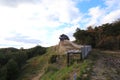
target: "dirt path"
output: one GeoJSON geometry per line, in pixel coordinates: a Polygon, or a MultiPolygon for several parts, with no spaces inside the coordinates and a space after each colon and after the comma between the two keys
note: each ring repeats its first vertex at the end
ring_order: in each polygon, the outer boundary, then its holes
{"type": "Polygon", "coordinates": [[[103,60],[101,59],[99,59],[96,63],[93,68],[92,77],[91,75],[91,80],[106,80],[106,77],[103,75],[105,71],[106,70],[104,65],[103,64],[103,60]]]}
{"type": "Polygon", "coordinates": [[[40,80],[40,78],[44,73],[45,72],[40,72],[38,75],[31,79],[34,80],[40,80]]]}
{"type": "Polygon", "coordinates": [[[109,53],[106,53],[98,55],[101,57],[96,61],[96,64],[95,64],[91,73],[91,80],[120,80],[120,53],[112,53],[114,54],[109,53]],[[116,55],[118,56],[115,56],[116,55]]]}

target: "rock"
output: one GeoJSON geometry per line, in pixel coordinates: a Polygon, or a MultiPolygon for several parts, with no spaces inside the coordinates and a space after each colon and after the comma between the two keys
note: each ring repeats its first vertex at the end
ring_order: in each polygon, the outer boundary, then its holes
{"type": "Polygon", "coordinates": [[[88,74],[83,74],[82,78],[83,80],[87,78],[88,78],[88,74]]]}

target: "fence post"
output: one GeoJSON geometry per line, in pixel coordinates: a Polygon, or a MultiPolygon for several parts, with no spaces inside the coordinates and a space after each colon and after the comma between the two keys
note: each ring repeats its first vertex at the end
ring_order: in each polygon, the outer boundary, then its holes
{"type": "Polygon", "coordinates": [[[67,53],[67,66],[69,66],[69,54],[71,53],[67,53]]]}

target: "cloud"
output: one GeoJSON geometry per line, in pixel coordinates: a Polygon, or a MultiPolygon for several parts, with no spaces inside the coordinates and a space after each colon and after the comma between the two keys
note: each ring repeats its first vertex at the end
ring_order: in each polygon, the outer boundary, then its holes
{"type": "Polygon", "coordinates": [[[36,44],[40,43],[40,40],[34,39],[32,39],[27,36],[22,35],[18,33],[16,34],[12,37],[10,37],[6,38],[6,40],[10,41],[8,40],[16,42],[26,43],[27,45],[27,43],[32,44],[36,44]]]}
{"type": "Polygon", "coordinates": [[[0,2],[1,4],[13,7],[15,7],[22,3],[33,3],[31,4],[36,3],[38,3],[42,0],[0,0],[0,2]]]}
{"type": "Polygon", "coordinates": [[[73,34],[78,26],[79,25],[75,25],[73,26],[69,26],[64,28],[58,29],[50,33],[50,36],[46,37],[48,38],[43,41],[47,42],[49,43],[44,43],[45,46],[55,45],[59,43],[59,37],[61,34],[65,34],[69,36],[67,37],[69,37],[71,41],[75,40],[73,36],[73,34]]]}
{"type": "Polygon", "coordinates": [[[120,11],[120,4],[118,0],[103,0],[104,2],[105,3],[101,3],[105,6],[101,6],[99,3],[97,6],[90,7],[86,13],[82,13],[82,9],[78,8],[79,3],[83,1],[86,2],[86,1],[90,3],[92,0],[47,0],[0,0],[0,29],[0,47],[6,43],[8,44],[4,46],[9,46],[14,44],[14,46],[28,48],[33,46],[39,44],[43,46],[50,46],[58,44],[59,40],[59,35],[63,34],[63,33],[68,35],[70,38],[70,40],[74,40],[74,37],[72,36],[75,31],[77,27],[84,29],[89,26],[92,25],[100,25],[107,22],[111,22],[119,18],[120,11]],[[115,5],[117,6],[113,6],[113,4],[115,5]]]}
{"type": "Polygon", "coordinates": [[[4,43],[8,43],[8,45],[12,45],[11,43],[25,47],[30,47],[34,45],[39,44],[43,46],[49,46],[57,44],[59,41],[59,35],[63,33],[67,33],[72,38],[73,38],[71,32],[72,34],[74,30],[71,27],[75,25],[79,22],[81,18],[81,14],[79,10],[76,6],[76,2],[75,2],[71,0],[51,0],[53,1],[47,0],[39,0],[41,1],[35,0],[11,0],[13,1],[2,0],[1,3],[2,4],[7,5],[9,6],[4,6],[0,5],[0,20],[1,24],[0,25],[2,28],[1,30],[0,28],[0,38],[1,36],[0,42],[1,40],[0,44],[4,43]],[[34,3],[34,2],[39,2],[35,4],[34,3]]]}
{"type": "Polygon", "coordinates": [[[119,0],[105,0],[104,3],[106,6],[104,9],[105,14],[104,12],[102,19],[101,20],[101,24],[106,23],[110,23],[120,18],[120,5],[119,0]]]}
{"type": "Polygon", "coordinates": [[[104,0],[104,2],[107,7],[107,9],[113,10],[116,9],[120,9],[120,5],[119,0],[104,0]]]}
{"type": "Polygon", "coordinates": [[[104,16],[105,12],[105,11],[98,6],[92,8],[91,9],[90,7],[88,15],[90,16],[88,19],[89,22],[86,24],[87,27],[91,25],[95,25],[98,24],[102,17],[104,16]]]}
{"type": "Polygon", "coordinates": [[[88,15],[87,13],[83,19],[85,26],[86,27],[91,26],[102,25],[100,24],[110,23],[120,18],[120,5],[119,0],[104,0],[104,7],[100,5],[98,5],[94,7],[89,8],[88,13],[88,15]],[[87,16],[89,17],[86,17],[87,16]]]}
{"type": "Polygon", "coordinates": [[[116,10],[111,12],[110,13],[103,17],[102,21],[100,22],[105,23],[110,23],[120,18],[120,10],[116,10]]]}

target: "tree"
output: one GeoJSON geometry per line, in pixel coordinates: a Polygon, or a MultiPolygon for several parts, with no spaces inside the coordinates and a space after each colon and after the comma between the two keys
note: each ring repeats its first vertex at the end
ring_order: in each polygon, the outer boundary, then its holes
{"type": "Polygon", "coordinates": [[[14,53],[14,55],[13,59],[15,60],[19,67],[20,68],[25,64],[27,59],[28,59],[27,53],[24,51],[21,51],[14,53]]]}
{"type": "Polygon", "coordinates": [[[35,56],[44,54],[46,52],[46,48],[39,46],[37,46],[33,48],[27,50],[28,58],[34,57],[35,56]]]}
{"type": "Polygon", "coordinates": [[[0,63],[1,65],[5,65],[7,61],[6,62],[6,58],[5,54],[1,53],[0,54],[0,63]]]}
{"type": "Polygon", "coordinates": [[[92,45],[94,48],[95,44],[94,31],[93,30],[90,26],[87,31],[83,30],[81,30],[77,28],[75,33],[74,34],[75,39],[76,37],[76,42],[79,44],[85,45],[84,44],[88,45],[92,45]]]}
{"type": "Polygon", "coordinates": [[[74,34],[75,40],[76,38],[75,42],[79,43],[77,44],[83,44],[81,45],[86,44],[84,45],[88,44],[93,46],[91,47],[106,49],[114,50],[112,49],[116,50],[120,49],[120,19],[112,23],[107,23],[99,26],[95,26],[95,28],[94,28],[91,26],[88,27],[87,30],[82,30],[78,28],[77,28],[75,33],[74,34]]]}
{"type": "Polygon", "coordinates": [[[19,69],[19,68],[16,62],[14,61],[16,60],[10,59],[7,64],[7,80],[14,80],[18,77],[19,69]]]}
{"type": "Polygon", "coordinates": [[[86,31],[82,30],[81,30],[78,28],[77,28],[75,33],[73,35],[75,38],[77,43],[80,44],[85,44],[85,38],[87,34],[86,35],[86,31]]]}
{"type": "Polygon", "coordinates": [[[0,68],[0,80],[7,80],[7,70],[6,66],[2,66],[4,67],[0,68]]]}
{"type": "Polygon", "coordinates": [[[117,46],[120,51],[120,35],[118,35],[117,38],[117,46]]]}

